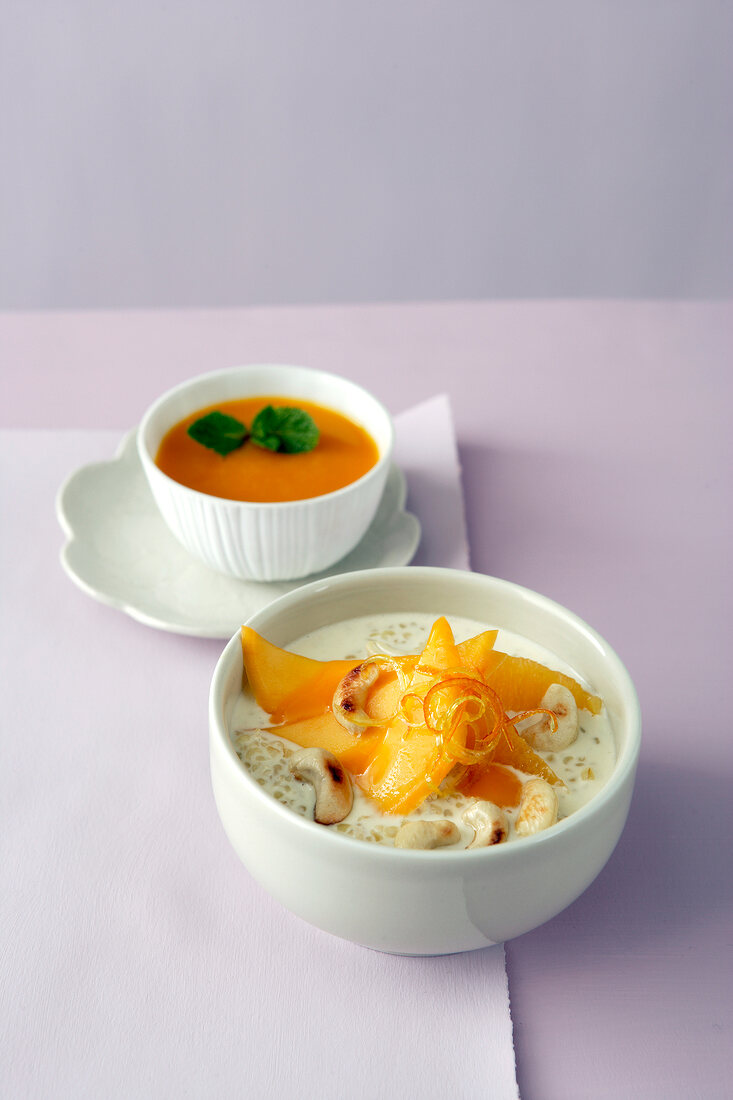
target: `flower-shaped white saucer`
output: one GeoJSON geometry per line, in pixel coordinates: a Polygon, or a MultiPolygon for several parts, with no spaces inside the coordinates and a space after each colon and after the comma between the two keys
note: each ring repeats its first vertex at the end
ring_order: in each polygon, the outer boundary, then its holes
{"type": "Polygon", "coordinates": [[[261,583],[238,580],[217,573],[192,557],[175,539],[160,516],[139,463],[133,430],[125,437],[114,460],[84,466],[72,474],[59,491],[56,503],[57,514],[68,540],[61,553],[61,564],[71,579],[87,594],[124,612],[147,625],[177,633],[216,638],[230,638],[243,622],[277,597],[311,581],[339,573],[370,568],[409,564],[417,549],[421,531],[417,517],[405,511],[406,485],[403,473],[393,464],[376,516],[363,539],[354,550],[327,571],[293,581],[261,583]]]}

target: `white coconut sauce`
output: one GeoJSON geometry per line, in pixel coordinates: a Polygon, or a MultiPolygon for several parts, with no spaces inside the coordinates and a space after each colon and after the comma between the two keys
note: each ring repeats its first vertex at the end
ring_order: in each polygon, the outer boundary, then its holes
{"type": "MultiPolygon", "coordinates": [[[[315,798],[312,787],[291,777],[287,760],[299,747],[277,736],[276,731],[266,729],[270,718],[258,706],[251,694],[245,689],[234,703],[229,719],[232,742],[238,755],[257,783],[276,799],[303,816],[312,817],[315,798]]],[[[317,660],[361,659],[377,651],[400,655],[421,653],[436,616],[425,613],[369,615],[331,625],[305,635],[287,647],[292,651],[317,660]]],[[[539,753],[566,785],[558,789],[560,820],[581,807],[597,793],[609,778],[615,763],[615,743],[604,706],[598,717],[579,709],[579,733],[576,741],[563,752],[539,753]]],[[[354,785],[354,807],[344,822],[326,827],[358,839],[392,845],[399,826],[406,820],[405,815],[384,815],[372,800],[354,785]]],[[[461,840],[454,847],[465,847],[473,838],[473,830],[465,825],[460,814],[474,800],[460,794],[431,796],[409,815],[409,819],[445,817],[454,821],[461,831],[461,840]]],[[[500,629],[495,649],[536,660],[546,666],[580,679],[570,666],[542,647],[518,635],[500,629]]],[[[491,628],[485,624],[462,618],[448,616],[457,643],[491,628]]],[[[517,810],[505,809],[510,824],[509,841],[520,840],[513,829],[517,810]]],[[[523,782],[532,777],[515,772],[523,782]]]]}

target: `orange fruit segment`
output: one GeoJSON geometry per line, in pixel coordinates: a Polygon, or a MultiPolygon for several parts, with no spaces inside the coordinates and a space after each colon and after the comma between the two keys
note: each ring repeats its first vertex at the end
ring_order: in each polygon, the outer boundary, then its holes
{"type": "Polygon", "coordinates": [[[509,725],[500,739],[493,755],[492,762],[499,764],[507,764],[526,774],[538,776],[544,779],[552,785],[562,785],[562,782],[550,767],[531,747],[516,730],[514,726],[509,725]]]}
{"type": "Polygon", "coordinates": [[[513,808],[518,806],[521,797],[522,783],[513,771],[501,764],[490,763],[482,769],[468,769],[474,772],[473,777],[469,774],[457,785],[457,789],[466,796],[488,800],[502,808],[513,808]]]}
{"type": "Polygon", "coordinates": [[[515,711],[529,710],[537,707],[549,686],[553,683],[563,684],[571,691],[579,708],[586,710],[597,716],[602,706],[601,699],[585,690],[576,680],[564,674],[550,669],[539,663],[527,658],[511,656],[494,651],[484,673],[486,683],[496,691],[506,708],[515,711]]]}

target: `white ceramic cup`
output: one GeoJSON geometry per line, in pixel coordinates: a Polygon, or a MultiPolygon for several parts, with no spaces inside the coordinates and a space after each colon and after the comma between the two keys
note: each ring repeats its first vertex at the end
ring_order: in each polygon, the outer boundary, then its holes
{"type": "Polygon", "coordinates": [[[336,375],[300,366],[254,365],[221,370],[193,378],[162,395],[144,414],[136,436],[140,459],[158,509],[171,531],[187,550],[215,570],[238,578],[261,581],[289,580],[325,570],[349,553],[365,534],[374,517],[385,486],[394,444],[394,429],[390,415],[379,401],[357,384],[336,375]],[[162,472],[154,461],[165,433],[186,416],[219,402],[259,395],[314,402],[340,412],[364,428],[375,441],[379,456],[375,465],[360,478],[339,490],[304,500],[266,503],[229,500],[205,494],[182,485],[162,472]]]}
{"type": "Polygon", "coordinates": [[[265,793],[240,762],[230,741],[229,718],[234,700],[241,689],[243,665],[239,634],[228,643],[217,665],[210,690],[210,748],[212,783],[218,811],[231,843],[252,876],[291,911],[325,931],[374,949],[401,954],[443,954],[464,951],[503,941],[529,931],[560,912],[588,887],[611,855],[627,818],[640,746],[641,720],[636,692],[626,669],[608,644],[585,623],[563,607],[531,591],[493,577],[451,570],[405,567],[347,574],[309,584],[275,601],[252,618],[248,624],[278,646],[285,646],[311,630],[353,617],[382,612],[457,615],[510,630],[543,645],[568,663],[604,699],[616,743],[617,761],[609,781],[588,804],[544,832],[487,849],[419,851],[401,850],[353,839],[304,819],[265,793]]]}

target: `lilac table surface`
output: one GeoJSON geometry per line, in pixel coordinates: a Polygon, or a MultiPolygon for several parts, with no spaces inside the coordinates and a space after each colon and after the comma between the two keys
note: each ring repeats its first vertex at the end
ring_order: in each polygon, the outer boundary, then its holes
{"type": "Polygon", "coordinates": [[[617,649],[637,683],[644,717],[644,739],[635,797],[626,831],[608,865],[581,899],[545,926],[506,945],[519,1081],[522,1099],[728,1097],[733,1079],[733,873],[733,748],[729,699],[732,623],[733,303],[509,302],[255,309],[226,311],[10,314],[0,317],[1,428],[128,428],[162,389],[204,370],[247,362],[293,362],[337,371],[369,387],[396,413],[440,391],[450,395],[461,456],[473,569],[522,583],[562,602],[591,623],[617,649]]]}

